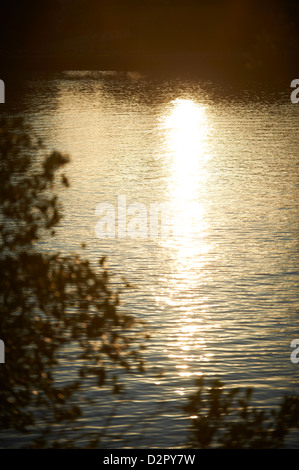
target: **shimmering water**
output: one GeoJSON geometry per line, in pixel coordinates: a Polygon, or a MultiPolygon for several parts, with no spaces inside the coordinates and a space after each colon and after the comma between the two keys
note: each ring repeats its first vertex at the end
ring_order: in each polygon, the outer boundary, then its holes
{"type": "MultiPolygon", "coordinates": [[[[183,445],[187,423],[179,407],[193,388],[193,378],[202,375],[221,378],[228,386],[254,386],[256,403],[264,407],[275,405],[284,393],[298,393],[299,364],[291,364],[291,340],[299,337],[298,261],[299,171],[299,106],[291,103],[288,83],[285,92],[254,91],[251,87],[236,91],[219,84],[185,79],[148,78],[136,73],[92,72],[68,72],[54,76],[33,77],[26,82],[22,102],[12,105],[12,112],[24,115],[43,138],[48,147],[69,153],[73,159],[66,170],[72,186],[61,195],[65,213],[55,241],[46,248],[81,252],[81,242],[86,243],[85,254],[96,264],[100,256],[107,255],[109,268],[118,275],[123,275],[136,286],[123,297],[124,308],[146,321],[152,335],[144,354],[149,369],[146,375],[124,377],[129,399],[120,405],[110,428],[115,433],[124,425],[138,423],[119,444],[107,440],[107,446],[150,447],[173,447],[183,445]],[[118,238],[117,205],[119,195],[126,197],[127,204],[142,203],[149,214],[150,204],[166,202],[172,207],[176,233],[168,237],[118,238]],[[97,239],[95,228],[99,218],[95,213],[97,205],[106,201],[114,205],[116,217],[116,238],[97,239]]],[[[102,425],[95,408],[85,406],[86,418],[81,424],[91,429],[102,425]]],[[[109,403],[99,401],[99,409],[109,408],[109,403]]],[[[70,371],[67,364],[63,372],[67,378],[70,371]]]]}

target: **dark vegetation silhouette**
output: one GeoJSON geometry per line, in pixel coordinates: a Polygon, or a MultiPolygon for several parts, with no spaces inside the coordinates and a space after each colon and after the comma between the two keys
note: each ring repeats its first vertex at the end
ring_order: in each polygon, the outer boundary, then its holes
{"type": "Polygon", "coordinates": [[[218,379],[207,382],[203,377],[196,380],[196,392],[190,396],[188,402],[183,408],[192,418],[188,445],[192,448],[209,448],[244,449],[248,448],[255,449],[273,449],[283,448],[287,437],[292,429],[299,430],[299,396],[284,396],[276,409],[265,410],[252,406],[252,401],[253,388],[242,389],[238,388],[224,389],[224,384],[218,379]]]}
{"type": "MultiPolygon", "coordinates": [[[[0,263],[1,281],[1,298],[0,334],[5,346],[6,361],[0,368],[1,398],[0,402],[1,430],[14,429],[20,433],[33,432],[45,437],[57,422],[71,423],[83,413],[77,396],[86,379],[94,378],[91,385],[98,386],[109,385],[114,395],[121,391],[116,372],[118,366],[127,371],[143,371],[143,364],[140,352],[141,325],[131,315],[118,312],[119,293],[111,288],[109,272],[105,269],[103,257],[99,262],[99,271],[92,268],[89,261],[74,255],[66,256],[41,250],[39,243],[43,238],[55,235],[54,229],[61,217],[61,210],[54,190],[60,185],[67,187],[69,183],[64,174],[56,175],[68,161],[68,157],[55,151],[43,158],[43,144],[31,137],[21,121],[0,119],[0,129],[1,213],[0,217],[1,251],[0,263]],[[55,379],[55,371],[63,362],[78,370],[74,378],[66,383],[55,379]],[[135,343],[135,334],[139,340],[135,343]],[[75,357],[72,351],[77,351],[75,357]]],[[[59,445],[55,440],[47,445],[59,445]]],[[[39,445],[46,442],[38,438],[39,445]]]]}
{"type": "MultiPolygon", "coordinates": [[[[145,372],[141,351],[148,331],[133,315],[121,313],[119,306],[119,292],[112,288],[109,273],[105,267],[103,258],[99,260],[98,271],[80,256],[48,252],[40,242],[55,234],[55,228],[61,219],[61,209],[55,190],[68,187],[69,183],[61,169],[70,161],[68,157],[58,152],[47,154],[41,142],[35,139],[20,119],[8,120],[1,118],[0,123],[0,167],[1,177],[0,192],[1,200],[0,223],[1,244],[0,267],[0,336],[5,344],[5,364],[0,364],[0,418],[1,428],[0,447],[5,447],[5,433],[12,431],[22,436],[29,436],[25,447],[101,447],[110,425],[117,408],[113,406],[107,412],[107,398],[121,395],[122,389],[119,373],[145,372]],[[84,414],[86,399],[81,397],[86,387],[96,389],[95,404],[105,404],[102,416],[102,428],[89,433],[77,422],[84,414]],[[57,372],[61,366],[68,367],[68,379],[63,381],[57,372]],[[105,386],[105,395],[100,394],[105,386]]],[[[290,429],[299,427],[299,396],[285,396],[277,409],[269,412],[252,407],[250,403],[252,390],[226,389],[219,380],[206,384],[202,378],[196,382],[196,391],[182,408],[185,418],[192,416],[188,442],[184,447],[203,448],[217,447],[234,448],[282,448],[290,429]]],[[[152,417],[137,415],[136,422],[142,433],[152,417]]],[[[122,436],[117,435],[111,438],[121,441],[122,436]]],[[[165,402],[160,413],[168,409],[165,402]]],[[[182,429],[182,436],[188,430],[182,429]]],[[[129,424],[124,433],[133,425],[129,424]]],[[[93,406],[88,398],[88,405],[93,406]]]]}

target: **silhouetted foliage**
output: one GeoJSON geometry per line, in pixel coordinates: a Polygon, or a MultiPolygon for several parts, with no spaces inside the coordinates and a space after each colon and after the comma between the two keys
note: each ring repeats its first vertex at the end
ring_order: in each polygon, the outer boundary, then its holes
{"type": "Polygon", "coordinates": [[[292,428],[299,428],[299,396],[284,396],[279,407],[268,411],[251,406],[253,388],[233,388],[225,391],[223,383],[218,380],[214,380],[207,387],[203,378],[196,380],[197,391],[189,397],[189,401],[183,408],[191,418],[191,430],[189,444],[192,448],[259,448],[282,448],[286,438],[292,428]]]}
{"type": "Polygon", "coordinates": [[[44,159],[42,143],[29,136],[28,131],[19,119],[11,121],[0,119],[1,182],[0,187],[1,206],[0,219],[1,248],[0,265],[1,276],[0,315],[0,336],[5,344],[5,364],[0,364],[0,379],[1,389],[0,412],[1,430],[12,429],[24,433],[36,428],[41,434],[59,422],[70,422],[81,415],[82,411],[74,397],[87,377],[95,386],[110,385],[113,393],[120,393],[121,387],[115,376],[117,368],[142,371],[143,367],[139,349],[134,341],[136,335],[141,335],[141,328],[131,315],[119,313],[119,292],[115,292],[110,283],[110,276],[104,265],[104,258],[100,260],[98,271],[91,267],[90,262],[75,255],[67,256],[42,250],[40,240],[54,234],[54,229],[62,216],[54,188],[68,186],[68,179],[62,174],[58,180],[57,173],[69,160],[67,156],[54,151],[44,159]],[[62,364],[66,364],[78,372],[74,378],[64,383],[55,379],[55,370],[62,364]]]}

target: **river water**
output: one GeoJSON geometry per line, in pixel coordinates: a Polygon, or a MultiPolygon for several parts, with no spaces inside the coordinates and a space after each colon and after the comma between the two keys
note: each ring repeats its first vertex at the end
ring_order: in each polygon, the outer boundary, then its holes
{"type": "MultiPolygon", "coordinates": [[[[184,78],[148,77],[135,73],[70,71],[53,75],[27,77],[21,100],[10,104],[11,112],[25,117],[49,147],[68,153],[72,159],[66,170],[72,186],[61,194],[65,215],[49,249],[81,252],[81,242],[87,244],[83,254],[96,264],[99,257],[106,255],[111,272],[127,278],[135,286],[123,296],[123,308],[145,321],[151,335],[144,353],[148,373],[123,377],[128,396],[119,406],[110,426],[112,434],[132,423],[125,440],[106,439],[106,447],[174,447],[183,445],[187,421],[180,407],[194,387],[194,377],[218,377],[229,386],[254,387],[255,403],[263,407],[274,406],[285,393],[298,393],[299,364],[293,364],[290,359],[292,339],[299,338],[298,260],[299,210],[299,106],[291,103],[289,82],[281,92],[250,87],[238,89],[223,84],[184,78]],[[165,234],[160,225],[157,232],[151,230],[153,219],[152,206],[166,202],[174,229],[165,234]],[[109,208],[108,226],[103,225],[103,207],[109,208]]],[[[96,407],[86,404],[82,426],[94,430],[102,426],[96,407]]],[[[102,410],[110,405],[99,400],[98,405],[102,410]]],[[[298,433],[290,444],[298,447],[298,433]]],[[[64,375],[68,375],[70,366],[66,364],[64,375]]]]}

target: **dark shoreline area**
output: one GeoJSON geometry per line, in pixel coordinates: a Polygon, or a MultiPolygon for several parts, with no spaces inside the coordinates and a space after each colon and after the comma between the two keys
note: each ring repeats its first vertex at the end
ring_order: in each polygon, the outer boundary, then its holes
{"type": "Polygon", "coordinates": [[[281,83],[289,83],[299,75],[298,70],[292,56],[287,55],[276,60],[270,60],[253,67],[248,56],[244,54],[216,53],[165,53],[143,52],[118,52],[110,51],[97,54],[60,53],[52,54],[9,53],[0,55],[0,70],[1,78],[25,72],[60,72],[68,70],[87,71],[134,71],[147,74],[159,75],[188,76],[200,79],[227,81],[237,85],[255,81],[275,87],[281,83]]]}

